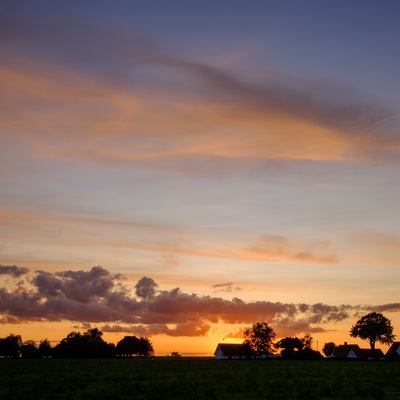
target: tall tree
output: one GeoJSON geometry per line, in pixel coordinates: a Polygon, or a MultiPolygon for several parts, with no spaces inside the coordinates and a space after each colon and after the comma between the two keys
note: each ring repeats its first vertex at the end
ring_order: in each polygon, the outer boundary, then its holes
{"type": "Polygon", "coordinates": [[[310,334],[306,334],[301,340],[304,346],[304,348],[310,348],[312,347],[313,339],[311,335],[310,334]]]}
{"type": "Polygon", "coordinates": [[[1,338],[0,341],[0,356],[18,358],[20,354],[20,350],[22,345],[22,339],[20,335],[11,334],[5,338],[1,338]]]}
{"type": "Polygon", "coordinates": [[[335,350],[337,346],[336,345],[334,342],[329,342],[325,343],[322,350],[325,355],[325,356],[330,357],[335,350]]]}
{"type": "Polygon", "coordinates": [[[124,357],[130,357],[135,356],[142,357],[153,356],[154,352],[151,341],[146,338],[142,337],[139,338],[135,336],[126,336],[118,342],[116,346],[116,355],[124,357]]]}
{"type": "Polygon", "coordinates": [[[297,337],[285,337],[278,341],[274,346],[277,349],[281,349],[281,354],[283,357],[290,358],[294,357],[295,353],[303,349],[304,345],[303,340],[297,337]]]}
{"type": "Polygon", "coordinates": [[[252,326],[245,329],[244,334],[245,339],[243,343],[249,345],[252,351],[259,354],[273,354],[273,342],[276,337],[276,335],[272,327],[271,327],[265,322],[255,322],[252,326]]]}
{"type": "Polygon", "coordinates": [[[31,359],[40,357],[40,354],[37,346],[35,341],[31,340],[28,340],[23,343],[20,347],[20,351],[22,359],[23,358],[27,358],[31,359]]]}
{"type": "Polygon", "coordinates": [[[52,348],[48,339],[45,339],[41,340],[38,348],[40,356],[44,358],[47,358],[51,356],[52,352],[52,348]]]}
{"type": "Polygon", "coordinates": [[[375,349],[376,342],[383,344],[390,344],[394,342],[395,336],[393,333],[393,327],[390,320],[385,317],[381,313],[371,312],[358,320],[355,325],[353,325],[350,331],[350,336],[355,338],[358,337],[365,341],[369,342],[371,349],[375,349]]]}
{"type": "Polygon", "coordinates": [[[89,329],[85,332],[83,334],[79,332],[72,332],[68,334],[66,338],[62,339],[60,343],[54,348],[55,357],[66,358],[108,358],[113,356],[115,346],[104,341],[102,338],[103,333],[96,328],[92,329],[89,329]]]}

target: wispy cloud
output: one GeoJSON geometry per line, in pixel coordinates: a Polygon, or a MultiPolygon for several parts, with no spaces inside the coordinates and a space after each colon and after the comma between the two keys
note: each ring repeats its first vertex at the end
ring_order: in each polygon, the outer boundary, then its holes
{"type": "Polygon", "coordinates": [[[400,239],[398,235],[394,234],[385,233],[378,231],[370,231],[372,230],[352,235],[349,239],[354,245],[354,246],[351,252],[354,259],[360,262],[364,262],[373,260],[373,262],[386,265],[400,266],[400,239]]]}
{"type": "Polygon", "coordinates": [[[157,42],[137,33],[127,39],[124,34],[105,26],[74,23],[74,32],[55,26],[51,27],[52,35],[47,34],[49,28],[34,24],[26,24],[11,18],[3,28],[6,37],[2,44],[6,56],[0,67],[0,83],[2,90],[0,118],[3,129],[17,135],[23,135],[27,157],[31,148],[48,157],[61,157],[66,160],[77,159],[87,162],[111,163],[116,162],[138,163],[172,169],[191,174],[194,156],[198,161],[197,168],[207,169],[209,159],[213,159],[228,168],[230,159],[245,159],[247,163],[256,163],[262,160],[279,160],[289,164],[295,160],[324,161],[354,161],[391,158],[400,151],[400,139],[397,131],[390,129],[393,113],[389,107],[374,100],[363,100],[366,96],[329,82],[319,82],[272,75],[254,82],[246,76],[239,76],[226,69],[184,58],[168,51],[157,42]],[[29,58],[22,63],[16,55],[28,50],[29,58]],[[80,40],[75,40],[78,31],[80,40]]]}
{"type": "Polygon", "coordinates": [[[294,260],[304,262],[329,263],[338,263],[338,258],[333,253],[332,248],[332,244],[328,242],[317,242],[308,244],[291,241],[284,237],[279,235],[262,235],[257,240],[255,244],[250,246],[246,249],[250,256],[254,258],[278,260],[284,259],[294,260]]]}
{"type": "Polygon", "coordinates": [[[47,242],[47,232],[57,230],[62,226],[62,231],[52,238],[54,246],[59,242],[65,246],[92,246],[101,245],[119,249],[155,252],[167,255],[184,255],[188,256],[255,261],[296,262],[322,264],[338,262],[338,258],[334,251],[334,245],[328,241],[301,241],[285,237],[281,235],[260,235],[250,239],[250,244],[234,243],[216,244],[211,240],[203,239],[210,235],[182,224],[154,223],[138,220],[117,220],[86,216],[46,214],[35,212],[21,211],[17,209],[0,209],[0,216],[4,226],[13,226],[13,231],[17,230],[26,242],[47,242]],[[86,234],[77,236],[71,233],[76,232],[77,226],[84,226],[86,234]],[[31,227],[35,226],[36,235],[32,238],[31,227]],[[126,239],[129,233],[130,240],[126,239]]]}
{"type": "Polygon", "coordinates": [[[226,283],[222,283],[213,285],[212,288],[216,290],[214,291],[221,292],[226,292],[228,293],[235,292],[243,290],[240,286],[235,286],[234,282],[230,282],[226,283]]]}

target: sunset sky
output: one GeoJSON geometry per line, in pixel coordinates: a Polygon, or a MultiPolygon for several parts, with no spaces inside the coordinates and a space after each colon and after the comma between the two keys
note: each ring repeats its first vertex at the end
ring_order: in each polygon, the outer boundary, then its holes
{"type": "Polygon", "coordinates": [[[321,350],[324,343],[350,341],[367,348],[368,344],[349,337],[349,329],[359,317],[371,311],[382,312],[392,323],[400,340],[400,115],[400,2],[393,0],[174,1],[84,1],[4,0],[0,6],[0,338],[14,332],[26,339],[58,341],[74,330],[101,329],[106,340],[116,342],[128,333],[151,338],[157,356],[177,351],[184,354],[212,354],[218,342],[241,339],[243,328],[257,321],[268,321],[279,337],[311,333],[321,350]]]}

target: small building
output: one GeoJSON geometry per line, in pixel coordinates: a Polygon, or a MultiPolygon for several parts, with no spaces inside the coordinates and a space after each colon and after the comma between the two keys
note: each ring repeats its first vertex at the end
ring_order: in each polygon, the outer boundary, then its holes
{"type": "Polygon", "coordinates": [[[385,356],[387,360],[395,360],[400,361],[400,342],[394,342],[391,346],[387,352],[385,356]]]}
{"type": "Polygon", "coordinates": [[[356,358],[357,358],[356,353],[356,351],[360,350],[360,347],[356,344],[349,344],[346,342],[342,345],[340,345],[336,347],[336,348],[331,355],[331,358],[339,359],[356,358]]]}
{"type": "Polygon", "coordinates": [[[244,344],[221,343],[219,343],[214,353],[215,359],[246,359],[251,357],[251,354],[249,346],[244,344]]]}
{"type": "Polygon", "coordinates": [[[371,360],[384,360],[385,356],[381,349],[359,349],[356,353],[356,355],[358,359],[371,360]]]}
{"type": "Polygon", "coordinates": [[[339,345],[334,351],[331,356],[331,358],[340,359],[352,359],[369,360],[373,360],[384,359],[385,357],[381,349],[364,349],[360,348],[357,344],[349,344],[348,345],[346,341],[343,345],[339,345]]]}

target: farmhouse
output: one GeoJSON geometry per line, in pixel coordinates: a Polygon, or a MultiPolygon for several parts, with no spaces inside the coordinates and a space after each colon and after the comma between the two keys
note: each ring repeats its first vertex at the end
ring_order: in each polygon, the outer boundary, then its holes
{"type": "Polygon", "coordinates": [[[381,359],[385,359],[383,352],[379,349],[362,349],[356,344],[349,344],[348,345],[346,341],[343,345],[339,345],[331,355],[331,358],[340,359],[362,359],[366,360],[381,359]]]}
{"type": "Polygon", "coordinates": [[[387,352],[385,356],[387,360],[400,360],[400,342],[394,342],[391,346],[387,352]]]}
{"type": "Polygon", "coordinates": [[[215,359],[241,359],[250,358],[250,351],[249,346],[243,344],[219,343],[214,353],[215,359]]]}

